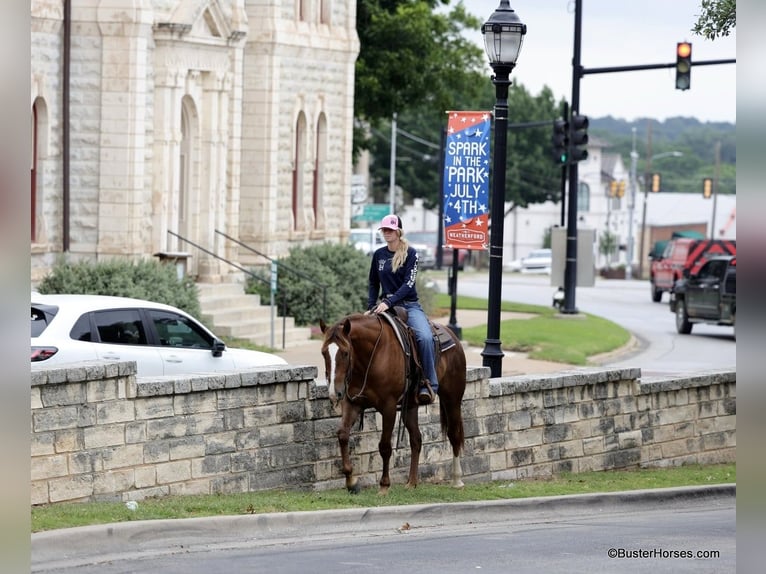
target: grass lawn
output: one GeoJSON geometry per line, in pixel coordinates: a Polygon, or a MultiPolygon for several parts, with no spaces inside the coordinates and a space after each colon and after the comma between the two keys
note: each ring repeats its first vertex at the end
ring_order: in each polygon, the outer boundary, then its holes
{"type": "Polygon", "coordinates": [[[563,474],[549,479],[534,479],[466,484],[463,489],[455,489],[447,484],[421,484],[415,489],[406,489],[403,484],[394,484],[387,496],[380,496],[376,485],[367,486],[358,495],[351,495],[344,489],[315,492],[280,490],[223,495],[171,496],[139,501],[136,511],[131,511],[122,503],[65,503],[32,507],[32,532],[54,529],[137,520],[168,519],[281,512],[373,507],[399,505],[459,502],[622,491],[669,487],[736,483],[736,466],[731,464],[705,466],[692,465],[661,469],[644,469],[563,474]]]}
{"type": "MultiPolygon", "coordinates": [[[[529,319],[513,319],[501,321],[500,338],[503,350],[527,353],[530,358],[574,365],[586,365],[589,357],[614,350],[626,344],[630,338],[630,332],[606,319],[587,314],[581,314],[576,317],[560,316],[554,308],[508,302],[502,302],[501,311],[505,311],[536,314],[536,317],[529,319]]],[[[486,325],[463,329],[463,339],[473,346],[482,346],[486,338],[486,325]]],[[[459,296],[458,301],[459,309],[469,309],[486,310],[487,304],[485,299],[459,296]]],[[[434,299],[434,306],[439,310],[446,309],[445,314],[449,313],[450,299],[448,295],[438,293],[434,299]]]]}

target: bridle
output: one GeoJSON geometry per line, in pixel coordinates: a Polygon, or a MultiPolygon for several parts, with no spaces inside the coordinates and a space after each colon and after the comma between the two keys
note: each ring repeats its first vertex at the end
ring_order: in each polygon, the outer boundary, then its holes
{"type": "Polygon", "coordinates": [[[380,317],[376,317],[378,321],[380,328],[366,367],[363,382],[360,390],[352,396],[348,394],[355,361],[353,346],[348,336],[343,337],[348,356],[348,366],[345,373],[342,388],[336,391],[336,397],[339,402],[344,398],[351,402],[363,397],[366,386],[368,381],[369,373],[373,360],[381,339],[384,327],[380,317]]]}

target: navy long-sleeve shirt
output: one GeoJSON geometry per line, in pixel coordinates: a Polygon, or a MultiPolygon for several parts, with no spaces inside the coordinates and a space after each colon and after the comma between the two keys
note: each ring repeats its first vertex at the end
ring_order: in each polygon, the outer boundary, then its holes
{"type": "Polygon", "coordinates": [[[390,251],[387,245],[376,250],[372,256],[369,277],[368,309],[373,309],[377,304],[378,295],[388,304],[390,308],[404,301],[409,302],[417,301],[416,281],[418,269],[418,253],[412,246],[408,246],[407,255],[404,264],[394,273],[392,269],[392,263],[394,252],[390,251]]]}

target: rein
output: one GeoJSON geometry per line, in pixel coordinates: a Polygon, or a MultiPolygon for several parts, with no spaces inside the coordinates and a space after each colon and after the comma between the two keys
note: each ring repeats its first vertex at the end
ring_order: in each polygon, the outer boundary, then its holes
{"type": "MultiPolygon", "coordinates": [[[[353,396],[348,396],[349,384],[353,367],[353,357],[352,355],[351,367],[347,370],[344,382],[346,395],[349,401],[353,401],[363,396],[363,394],[367,384],[370,368],[382,336],[383,329],[383,325],[380,317],[376,315],[380,326],[380,329],[374,346],[369,358],[362,385],[360,391],[353,396]]],[[[353,345],[350,345],[351,349],[353,350],[353,345]]]]}

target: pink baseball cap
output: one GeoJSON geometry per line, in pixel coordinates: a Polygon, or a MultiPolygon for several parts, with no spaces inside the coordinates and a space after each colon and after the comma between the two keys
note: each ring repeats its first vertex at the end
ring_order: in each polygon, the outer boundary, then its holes
{"type": "Polygon", "coordinates": [[[379,229],[389,229],[393,230],[402,229],[402,225],[401,220],[397,215],[393,214],[389,214],[384,217],[381,221],[379,229]]]}

